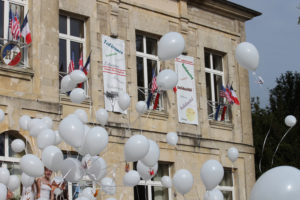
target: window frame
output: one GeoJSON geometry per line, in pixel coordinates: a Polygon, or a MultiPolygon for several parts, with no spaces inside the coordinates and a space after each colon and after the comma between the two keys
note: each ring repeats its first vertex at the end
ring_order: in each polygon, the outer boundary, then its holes
{"type": "MultiPolygon", "coordinates": [[[[1,1],[3,1],[4,5],[3,4],[4,11],[3,26],[3,37],[4,41],[8,41],[8,34],[9,16],[9,10],[11,2],[13,4],[15,4],[21,6],[23,6],[24,10],[24,13],[23,20],[26,15],[28,11],[28,0],[0,0],[1,1]]],[[[28,49],[23,47],[22,49],[24,49],[24,52],[22,52],[24,59],[23,63],[22,64],[22,59],[19,64],[13,67],[28,67],[28,49]]],[[[20,27],[21,29],[22,22],[24,22],[20,20],[20,27]]]]}
{"type": "Polygon", "coordinates": [[[232,182],[232,186],[222,186],[218,185],[216,188],[220,190],[221,192],[224,191],[228,191],[232,193],[232,200],[233,200],[237,199],[235,197],[235,172],[233,168],[224,168],[224,171],[230,171],[231,173],[232,182]]]}
{"type": "MultiPolygon", "coordinates": [[[[147,53],[147,37],[150,39],[155,39],[157,42],[157,51],[158,49],[158,41],[157,37],[154,36],[143,32],[137,31],[136,30],[135,36],[139,35],[142,36],[143,44],[143,52],[139,51],[135,48],[136,54],[136,58],[138,57],[143,59],[143,69],[144,75],[143,73],[144,78],[144,86],[143,88],[145,92],[144,97],[145,95],[145,101],[147,101],[148,97],[149,90],[151,90],[151,86],[149,89],[149,85],[145,83],[148,83],[148,71],[147,60],[157,61],[156,75],[156,78],[160,70],[160,60],[158,56],[158,55],[151,54],[147,53]]],[[[161,95],[159,99],[159,103],[158,110],[161,111],[165,110],[163,103],[163,95],[161,95]]],[[[149,108],[150,109],[154,108],[153,107],[152,103],[149,108]]],[[[139,93],[140,88],[137,84],[138,92],[139,93]]],[[[137,63],[136,66],[137,68],[137,63]]]]}

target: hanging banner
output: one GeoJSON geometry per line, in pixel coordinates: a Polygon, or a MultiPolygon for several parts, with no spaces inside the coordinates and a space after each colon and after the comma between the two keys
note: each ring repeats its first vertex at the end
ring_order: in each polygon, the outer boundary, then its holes
{"type": "Polygon", "coordinates": [[[103,73],[104,87],[105,109],[108,111],[126,113],[119,107],[118,102],[118,92],[126,92],[126,78],[125,55],[125,44],[124,40],[116,39],[103,35],[102,36],[102,45],[103,73]]]}
{"type": "Polygon", "coordinates": [[[197,103],[195,86],[194,69],[194,58],[189,56],[185,56],[181,55],[175,59],[175,68],[178,75],[177,93],[177,98],[178,116],[179,122],[189,124],[198,124],[198,118],[197,103]]]}

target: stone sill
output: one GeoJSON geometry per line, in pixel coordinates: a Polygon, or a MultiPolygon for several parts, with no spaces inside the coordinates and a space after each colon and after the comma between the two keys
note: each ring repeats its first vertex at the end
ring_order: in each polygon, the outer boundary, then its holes
{"type": "Polygon", "coordinates": [[[163,120],[167,120],[169,116],[169,115],[166,111],[150,110],[151,111],[147,110],[146,113],[141,116],[141,117],[146,118],[158,119],[163,120]]]}
{"type": "Polygon", "coordinates": [[[213,128],[221,129],[226,130],[230,130],[230,132],[233,128],[233,124],[230,122],[221,122],[213,120],[209,120],[210,127],[213,128]]]}
{"type": "Polygon", "coordinates": [[[32,69],[30,68],[19,67],[4,65],[6,64],[0,64],[0,74],[3,76],[7,76],[9,77],[22,79],[30,81],[34,75],[34,73],[32,69]]]}

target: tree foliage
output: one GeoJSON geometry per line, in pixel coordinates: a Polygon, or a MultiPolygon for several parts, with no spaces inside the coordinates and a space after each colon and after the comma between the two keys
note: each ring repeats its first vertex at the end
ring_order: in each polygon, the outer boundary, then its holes
{"type": "MultiPolygon", "coordinates": [[[[265,136],[270,129],[270,133],[267,141],[265,147],[262,160],[262,172],[264,172],[271,168],[271,164],[272,156],[280,140],[289,127],[285,126],[284,120],[287,115],[294,115],[298,121],[300,119],[300,73],[288,71],[276,79],[276,86],[270,90],[270,98],[269,96],[270,105],[265,108],[261,108],[260,105],[259,98],[252,98],[251,105],[252,103],[252,120],[254,140],[254,144],[256,152],[255,159],[257,178],[261,175],[259,168],[259,161],[262,155],[262,148],[265,136]]],[[[286,165],[292,166],[300,168],[300,127],[298,122],[297,123],[288,134],[281,144],[275,157],[273,167],[277,166],[286,165]]]]}

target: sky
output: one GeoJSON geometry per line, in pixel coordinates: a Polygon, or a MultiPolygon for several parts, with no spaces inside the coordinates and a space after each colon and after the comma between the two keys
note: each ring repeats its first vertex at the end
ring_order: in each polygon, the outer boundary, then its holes
{"type": "Polygon", "coordinates": [[[269,104],[269,95],[268,91],[276,86],[276,78],[287,71],[296,71],[300,72],[300,25],[298,25],[298,18],[300,15],[300,0],[230,0],[230,1],[249,8],[253,9],[262,13],[263,14],[247,22],[246,23],[246,41],[247,41],[255,45],[259,52],[260,60],[258,69],[256,70],[256,74],[262,77],[264,81],[263,87],[255,83],[255,77],[249,72],[250,90],[251,97],[260,97],[261,105],[265,106],[269,104]]]}

